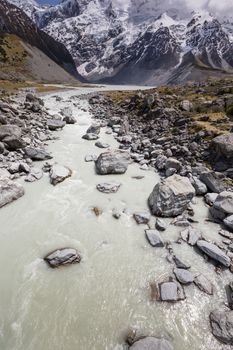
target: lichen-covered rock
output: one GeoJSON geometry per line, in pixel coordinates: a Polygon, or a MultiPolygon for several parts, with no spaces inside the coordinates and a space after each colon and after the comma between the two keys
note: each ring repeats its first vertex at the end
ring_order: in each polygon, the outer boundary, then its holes
{"type": "Polygon", "coordinates": [[[187,208],[193,198],[195,194],[195,190],[191,184],[188,178],[177,175],[173,175],[156,185],[154,189],[149,198],[149,205],[153,214],[158,216],[169,217],[174,217],[179,215],[183,213],[187,208]]]}

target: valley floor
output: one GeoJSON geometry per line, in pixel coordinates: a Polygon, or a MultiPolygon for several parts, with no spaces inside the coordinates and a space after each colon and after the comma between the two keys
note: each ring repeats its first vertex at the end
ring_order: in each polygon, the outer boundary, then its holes
{"type": "MultiPolygon", "coordinates": [[[[134,212],[148,212],[147,200],[154,187],[160,180],[160,176],[152,167],[145,170],[137,163],[130,164],[126,173],[122,175],[96,175],[94,162],[85,162],[86,155],[100,155],[104,150],[95,146],[95,141],[89,141],[82,138],[89,126],[94,122],[92,112],[94,108],[83,95],[105,90],[132,90],[138,87],[109,87],[79,88],[53,93],[46,93],[42,98],[51,118],[67,107],[71,109],[77,123],[73,125],[66,125],[63,130],[52,133],[59,139],[48,142],[47,150],[52,153],[53,159],[49,163],[56,162],[71,169],[72,176],[54,187],[49,182],[49,175],[44,173],[42,178],[34,183],[23,183],[24,176],[17,181],[25,187],[25,195],[16,201],[0,209],[0,220],[2,229],[0,235],[0,273],[1,277],[0,300],[0,349],[5,350],[74,350],[118,350],[129,349],[124,340],[130,329],[134,328],[147,335],[152,335],[170,340],[176,350],[230,350],[232,346],[219,343],[210,332],[209,314],[217,306],[226,303],[225,285],[231,283],[232,275],[229,270],[222,270],[220,274],[216,274],[215,267],[209,263],[192,247],[185,243],[180,244],[176,243],[183,228],[173,225],[170,219],[165,219],[167,230],[161,233],[164,242],[171,242],[174,253],[184,262],[191,265],[192,275],[203,273],[214,286],[214,295],[208,295],[202,292],[193,284],[185,286],[186,299],[172,304],[154,300],[150,286],[171,276],[175,266],[168,261],[166,248],[154,248],[149,245],[144,232],[148,225],[138,225],[133,218],[134,212]],[[82,263],[53,270],[49,268],[43,259],[48,253],[61,247],[73,247],[82,255],[82,263]],[[110,181],[120,182],[121,186],[118,192],[113,194],[100,193],[96,188],[98,184],[110,181]],[[114,212],[121,213],[118,221],[113,216],[114,212]],[[98,208],[100,216],[95,215],[92,208],[98,208]]],[[[223,239],[219,234],[220,225],[206,221],[208,209],[202,198],[197,198],[192,205],[197,223],[191,224],[194,228],[200,230],[206,239],[220,243],[223,239]]],[[[118,149],[119,144],[103,121],[99,141],[109,144],[111,150],[118,149]]],[[[151,217],[149,226],[154,228],[155,218],[151,217]]],[[[45,162],[40,162],[35,165],[41,169],[45,162]]]]}

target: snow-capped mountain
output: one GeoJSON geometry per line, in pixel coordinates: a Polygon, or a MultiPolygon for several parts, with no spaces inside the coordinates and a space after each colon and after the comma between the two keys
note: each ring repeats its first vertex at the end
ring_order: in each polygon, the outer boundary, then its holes
{"type": "MultiPolygon", "coordinates": [[[[27,0],[27,7],[24,0],[9,0],[26,11],[38,26],[66,46],[74,58],[79,73],[89,81],[108,81],[120,83],[145,83],[152,84],[169,81],[181,81],[194,78],[198,69],[202,69],[201,76],[205,76],[205,70],[216,72],[233,72],[233,19],[226,17],[217,18],[206,11],[191,14],[189,9],[184,6],[168,7],[165,0],[132,0],[128,1],[114,0],[63,0],[59,5],[47,7],[40,7],[32,0],[27,0]]],[[[175,2],[179,5],[179,0],[175,2]]]]}

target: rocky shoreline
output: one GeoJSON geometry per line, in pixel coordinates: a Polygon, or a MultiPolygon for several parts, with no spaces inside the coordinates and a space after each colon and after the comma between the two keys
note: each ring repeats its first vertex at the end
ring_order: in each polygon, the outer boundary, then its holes
{"type": "MultiPolygon", "coordinates": [[[[216,269],[216,278],[221,278],[221,273],[226,269],[233,273],[233,195],[231,177],[232,152],[231,133],[224,135],[203,135],[202,131],[193,133],[183,111],[194,109],[194,105],[188,100],[179,101],[175,109],[159,107],[159,111],[155,111],[155,100],[165,100],[165,96],[153,91],[137,93],[120,103],[116,103],[108,96],[99,93],[86,96],[89,102],[93,116],[96,120],[87,130],[83,138],[87,142],[92,142],[104,151],[97,157],[92,154],[86,155],[85,162],[93,162],[97,175],[119,175],[127,173],[129,164],[135,161],[144,172],[153,169],[160,174],[161,180],[151,191],[145,211],[135,212],[133,217],[137,224],[145,226],[145,241],[155,249],[164,249],[167,253],[167,260],[173,267],[173,274],[150,285],[151,291],[151,298],[157,302],[172,303],[186,299],[185,287],[192,284],[206,294],[211,296],[214,292],[213,283],[203,274],[194,274],[190,265],[180,259],[173,250],[173,244],[188,244],[216,269]],[[209,216],[205,219],[222,226],[218,233],[222,238],[222,243],[206,240],[205,234],[196,228],[195,210],[193,204],[197,197],[202,197],[209,209],[209,216]],[[108,151],[109,145],[101,141],[100,132],[102,127],[119,142],[119,149],[108,151]],[[169,229],[167,220],[171,219],[169,225],[180,227],[180,235],[176,241],[164,241],[163,232],[169,229]],[[152,216],[156,218],[154,227],[150,226],[152,216]],[[174,124],[177,128],[173,139],[174,124]]],[[[46,149],[48,142],[57,139],[55,132],[64,128],[66,124],[74,124],[76,120],[70,108],[63,108],[58,115],[51,115],[41,99],[31,94],[27,94],[23,102],[13,98],[0,102],[0,138],[2,152],[0,156],[0,188],[1,192],[0,203],[1,207],[21,197],[24,193],[23,186],[14,180],[21,177],[26,181],[32,182],[40,179],[44,173],[49,173],[51,185],[56,185],[72,175],[72,170],[63,165],[45,161],[53,159],[46,149]],[[44,161],[42,168],[35,166],[37,161],[44,161]]],[[[219,302],[219,306],[210,313],[210,324],[213,335],[222,343],[233,345],[233,300],[232,295],[233,287],[230,283],[227,287],[228,292],[225,300],[219,302]]],[[[170,340],[157,338],[150,334],[141,336],[134,328],[126,338],[130,349],[150,349],[172,350],[173,346],[170,340]]],[[[45,260],[52,268],[81,262],[81,255],[72,247],[56,250],[46,255],[45,260]]],[[[116,193],[122,185],[120,181],[99,182],[96,187],[98,191],[107,194],[116,193]]],[[[111,215],[118,221],[123,213],[114,210],[111,215]]],[[[101,209],[96,207],[93,210],[97,216],[101,215],[101,209]]],[[[59,104],[60,97],[55,95],[54,97],[59,104]]],[[[231,124],[229,119],[229,128],[231,132],[231,124]]]]}
{"type": "MultiPolygon", "coordinates": [[[[145,232],[146,238],[152,247],[165,247],[168,252],[167,259],[174,265],[173,276],[164,281],[159,281],[150,287],[155,300],[166,302],[175,302],[185,299],[185,286],[193,283],[203,292],[210,295],[214,293],[212,284],[204,274],[194,275],[189,271],[190,267],[181,261],[174,253],[171,242],[164,242],[161,236],[161,231],[166,230],[166,224],[162,218],[174,218],[171,224],[185,228],[180,233],[180,237],[176,243],[181,244],[182,240],[192,246],[209,262],[214,265],[218,274],[228,267],[233,273],[233,191],[231,171],[233,155],[233,139],[231,118],[226,115],[222,117],[222,123],[228,123],[228,131],[219,135],[207,130],[203,131],[193,132],[192,127],[191,117],[187,118],[186,111],[190,115],[195,108],[193,103],[188,100],[179,101],[176,106],[163,107],[167,96],[155,92],[139,92],[117,104],[113,99],[105,94],[97,94],[89,98],[89,102],[92,107],[92,113],[101,125],[107,127],[107,133],[112,134],[119,143],[119,149],[118,153],[110,151],[102,154],[96,161],[96,169],[98,174],[118,174],[127,171],[126,159],[129,154],[131,159],[138,164],[142,170],[153,169],[161,175],[161,182],[155,186],[148,200],[148,204],[151,214],[157,217],[155,228],[150,227],[145,232]],[[195,212],[192,205],[195,201],[195,196],[202,197],[209,209],[209,216],[205,219],[222,226],[218,233],[223,237],[222,243],[211,241],[205,238],[205,234],[195,229],[195,212]],[[173,129],[177,129],[173,137],[173,129]]],[[[233,345],[232,284],[226,286],[227,291],[226,300],[210,314],[210,324],[213,335],[222,343],[233,345]]],[[[233,94],[227,93],[217,101],[205,103],[210,110],[222,110],[223,106],[233,100],[233,94]]],[[[131,349],[153,347],[159,346],[151,344],[158,342],[156,338],[146,338],[135,342],[131,349]]],[[[149,211],[145,213],[135,213],[134,217],[138,224],[149,224],[150,216],[149,211]]],[[[160,343],[161,349],[170,349],[169,345],[160,343]]],[[[172,96],[173,103],[176,96],[172,96]]],[[[218,120],[215,125],[221,124],[218,120]]]]}

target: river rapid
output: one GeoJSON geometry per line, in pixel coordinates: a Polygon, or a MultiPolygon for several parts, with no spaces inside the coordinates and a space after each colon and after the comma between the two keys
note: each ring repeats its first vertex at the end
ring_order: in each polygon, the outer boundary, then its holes
{"type": "MultiPolygon", "coordinates": [[[[130,327],[135,327],[149,334],[166,337],[172,341],[175,350],[227,350],[232,348],[221,344],[211,335],[209,323],[209,313],[226,300],[225,285],[231,281],[231,275],[228,270],[217,276],[213,266],[209,264],[187,244],[180,245],[173,243],[173,249],[180,259],[191,265],[191,272],[205,274],[214,286],[214,296],[207,296],[193,285],[185,286],[186,300],[173,304],[162,303],[150,300],[150,283],[163,279],[172,274],[173,267],[166,259],[167,251],[163,248],[152,248],[146,240],[144,231],[146,227],[137,225],[131,215],[134,211],[147,209],[147,199],[153,188],[159,180],[159,175],[152,170],[142,171],[137,164],[131,164],[126,174],[117,176],[99,176],[95,174],[94,163],[87,163],[83,160],[87,154],[99,154],[104,151],[96,147],[93,141],[86,141],[81,138],[92,121],[87,100],[79,99],[79,95],[100,89],[79,89],[45,95],[43,99],[51,114],[55,114],[66,106],[71,107],[78,124],[67,126],[56,135],[60,138],[47,146],[55,161],[72,169],[73,176],[55,187],[50,184],[47,175],[35,183],[25,185],[25,196],[0,210],[0,274],[1,278],[0,295],[0,350],[122,350],[127,348],[124,342],[125,335],[130,327]],[[51,270],[42,258],[51,251],[63,247],[72,247],[77,249],[82,257],[82,263],[51,270]],[[96,185],[106,180],[116,180],[123,184],[116,194],[102,194],[96,190],[96,185]],[[112,209],[124,211],[119,221],[112,217],[112,209]],[[97,217],[91,209],[96,206],[102,208],[103,214],[97,217]],[[57,102],[53,95],[61,96],[63,101],[57,102]],[[145,176],[140,181],[133,176],[145,176]]],[[[199,198],[195,208],[195,218],[200,222],[194,226],[201,229],[205,237],[217,241],[221,241],[217,225],[206,222],[207,208],[199,198]]],[[[181,229],[171,225],[162,235],[165,240],[173,241],[177,239],[181,229]]],[[[100,140],[110,144],[112,149],[118,148],[117,142],[102,129],[100,140]]],[[[117,89],[119,87],[105,87],[101,90],[117,89]]]]}

